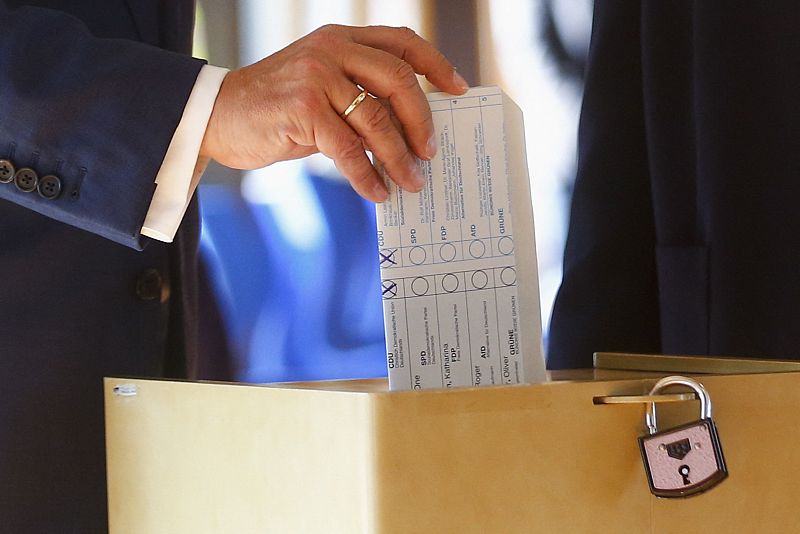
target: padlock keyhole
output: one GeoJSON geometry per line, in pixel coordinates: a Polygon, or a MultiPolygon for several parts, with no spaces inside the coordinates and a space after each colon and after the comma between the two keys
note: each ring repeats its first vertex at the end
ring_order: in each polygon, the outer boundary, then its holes
{"type": "Polygon", "coordinates": [[[678,471],[681,476],[683,480],[683,484],[685,485],[689,485],[691,483],[688,477],[689,477],[690,472],[690,468],[689,466],[684,464],[684,465],[679,466],[678,471]]]}

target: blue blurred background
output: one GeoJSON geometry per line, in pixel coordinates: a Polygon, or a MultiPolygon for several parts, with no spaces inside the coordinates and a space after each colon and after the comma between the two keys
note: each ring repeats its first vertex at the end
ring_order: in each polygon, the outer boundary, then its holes
{"type": "Polygon", "coordinates": [[[270,202],[254,193],[243,195],[241,188],[231,184],[204,185],[200,192],[202,216],[201,255],[227,337],[225,351],[218,348],[208,358],[218,358],[227,351],[228,369],[235,380],[258,382],[384,376],[386,372],[378,264],[376,260],[376,230],[374,205],[356,196],[346,182],[310,172],[307,167],[301,167],[292,180],[306,187],[305,195],[295,197],[294,201],[270,202]]]}

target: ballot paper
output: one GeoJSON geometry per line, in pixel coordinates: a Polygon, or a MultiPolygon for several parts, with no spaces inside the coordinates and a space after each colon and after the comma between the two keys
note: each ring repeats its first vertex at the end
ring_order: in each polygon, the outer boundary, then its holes
{"type": "Polygon", "coordinates": [[[545,377],[542,341],[538,281],[533,221],[522,116],[517,105],[497,87],[474,87],[461,97],[438,92],[428,95],[438,146],[437,155],[430,161],[418,161],[427,182],[421,193],[404,192],[385,176],[389,199],[377,206],[378,242],[389,380],[391,390],[443,388],[541,382],[545,377]]]}

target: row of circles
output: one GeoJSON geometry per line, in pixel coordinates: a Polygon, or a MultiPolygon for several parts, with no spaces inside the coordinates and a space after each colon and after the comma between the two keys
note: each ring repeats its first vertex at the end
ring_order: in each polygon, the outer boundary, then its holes
{"type": "MultiPolygon", "coordinates": [[[[446,262],[452,261],[456,258],[457,252],[456,246],[450,242],[440,245],[438,252],[440,259],[446,262]]],[[[422,265],[427,259],[427,250],[422,246],[415,246],[410,249],[409,254],[409,260],[416,265],[422,265]]],[[[471,256],[475,259],[482,258],[486,252],[486,246],[483,240],[477,239],[470,242],[468,249],[471,256]]],[[[504,236],[498,240],[497,246],[500,253],[504,255],[510,255],[514,250],[512,237],[504,236]]]]}
{"type": "MultiPolygon", "coordinates": [[[[441,288],[447,293],[453,293],[459,290],[461,284],[458,276],[452,273],[448,273],[443,276],[441,280],[441,288]]],[[[478,290],[485,289],[489,284],[489,277],[486,271],[481,270],[473,271],[470,277],[470,281],[473,289],[478,290]]],[[[430,281],[425,277],[417,277],[412,280],[411,285],[411,291],[416,296],[426,296],[430,290],[430,281]]],[[[513,286],[516,282],[516,273],[514,267],[504,267],[500,272],[499,278],[501,283],[505,286],[513,286]]],[[[394,298],[397,294],[397,283],[391,280],[385,280],[382,284],[384,298],[394,298]]]]}

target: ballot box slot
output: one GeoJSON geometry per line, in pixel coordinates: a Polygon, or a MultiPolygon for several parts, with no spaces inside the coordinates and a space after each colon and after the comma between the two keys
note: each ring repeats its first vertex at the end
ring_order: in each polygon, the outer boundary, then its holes
{"type": "Polygon", "coordinates": [[[593,397],[593,404],[598,405],[615,404],[658,403],[681,402],[696,400],[698,396],[693,392],[687,392],[685,393],[678,393],[651,395],[606,395],[593,397]]]}

